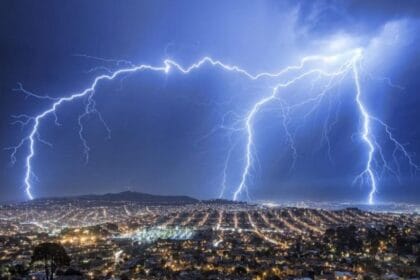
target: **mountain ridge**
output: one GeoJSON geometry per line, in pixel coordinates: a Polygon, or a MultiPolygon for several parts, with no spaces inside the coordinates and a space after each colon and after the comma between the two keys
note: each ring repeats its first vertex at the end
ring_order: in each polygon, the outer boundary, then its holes
{"type": "Polygon", "coordinates": [[[49,200],[58,201],[71,201],[75,200],[82,201],[99,201],[120,202],[125,201],[132,202],[151,203],[174,204],[189,204],[198,203],[201,201],[190,196],[180,195],[158,195],[139,192],[129,191],[125,191],[121,192],[113,193],[97,194],[93,194],[72,196],[54,197],[47,197],[37,198],[32,201],[35,202],[40,202],[49,200]]]}

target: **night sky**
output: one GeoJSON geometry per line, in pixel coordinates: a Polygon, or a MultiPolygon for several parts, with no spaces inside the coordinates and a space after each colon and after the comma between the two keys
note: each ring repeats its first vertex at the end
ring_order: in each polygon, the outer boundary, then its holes
{"type": "MultiPolygon", "coordinates": [[[[420,164],[420,92],[420,3],[415,1],[151,1],[1,1],[0,6],[0,173],[0,201],[26,200],[23,183],[26,145],[16,154],[16,164],[11,165],[9,147],[17,144],[29,132],[29,127],[14,125],[12,115],[26,114],[33,116],[50,107],[52,100],[30,98],[14,90],[21,82],[24,88],[40,95],[60,97],[85,89],[96,76],[128,65],[108,59],[128,60],[135,64],[161,65],[164,59],[171,58],[183,65],[189,65],[206,55],[242,67],[252,72],[275,71],[298,62],[303,56],[329,52],[333,54],[356,47],[363,47],[365,72],[361,80],[364,98],[371,113],[389,124],[393,134],[411,154],[414,162],[420,164]],[[386,77],[404,88],[391,87],[386,77]],[[331,42],[341,42],[335,49],[331,42]]],[[[79,138],[78,116],[83,113],[86,98],[64,105],[56,112],[60,126],[54,126],[54,118],[50,117],[40,127],[40,138],[51,143],[53,147],[37,142],[34,160],[33,194],[37,197],[113,192],[129,190],[158,194],[190,195],[199,198],[213,198],[219,195],[227,155],[230,147],[234,146],[228,166],[226,198],[230,198],[239,182],[244,163],[245,133],[238,133],[231,137],[225,130],[214,130],[226,116],[243,116],[259,98],[268,94],[270,85],[267,81],[252,82],[242,76],[209,66],[204,66],[191,74],[140,72],[102,83],[98,87],[95,95],[96,107],[111,130],[111,138],[96,113],[84,118],[84,135],[91,149],[89,162],[85,163],[82,144],[79,138]]],[[[250,197],[255,200],[270,200],[365,201],[369,190],[367,185],[351,183],[365,165],[366,146],[360,139],[360,118],[354,103],[354,85],[348,76],[307,120],[301,118],[311,107],[303,107],[289,117],[297,152],[297,163],[291,169],[292,153],[282,126],[282,116],[275,104],[265,109],[255,121],[255,161],[248,184],[250,197]],[[329,132],[330,157],[323,131],[327,125],[329,132]]],[[[378,170],[378,186],[377,201],[403,201],[420,202],[420,177],[397,152],[395,158],[400,163],[399,180],[389,172],[378,170]]],[[[311,81],[307,80],[285,91],[286,102],[296,102],[312,94],[311,81]]],[[[393,146],[385,140],[383,131],[378,126],[372,128],[382,146],[386,160],[394,164],[393,146]]]]}

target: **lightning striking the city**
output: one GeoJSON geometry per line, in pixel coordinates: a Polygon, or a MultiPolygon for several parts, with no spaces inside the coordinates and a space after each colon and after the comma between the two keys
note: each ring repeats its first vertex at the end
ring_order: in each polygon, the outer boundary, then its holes
{"type": "MultiPolygon", "coordinates": [[[[307,104],[314,104],[313,110],[309,110],[304,117],[308,115],[319,106],[321,101],[333,87],[339,84],[348,76],[352,79],[354,86],[354,103],[358,110],[361,123],[358,134],[365,146],[364,153],[364,169],[357,175],[354,182],[369,186],[368,204],[373,204],[378,187],[379,173],[380,168],[386,169],[395,175],[399,174],[400,168],[398,154],[402,155],[414,172],[420,168],[406,149],[393,135],[390,128],[386,123],[370,113],[368,107],[363,98],[363,88],[360,77],[359,65],[363,57],[363,50],[358,48],[348,51],[332,55],[321,55],[307,56],[301,59],[298,64],[286,67],[276,72],[269,72],[253,73],[238,66],[226,64],[210,57],[205,57],[186,67],[171,59],[164,60],[162,65],[155,66],[146,64],[136,65],[126,61],[112,60],[102,60],[108,62],[114,62],[119,68],[114,71],[104,68],[93,69],[92,71],[105,69],[107,74],[97,75],[89,86],[81,91],[62,97],[54,97],[36,94],[26,90],[20,82],[15,90],[27,96],[51,102],[50,106],[45,110],[34,116],[24,114],[13,116],[15,123],[28,128],[28,134],[21,139],[16,145],[8,148],[11,152],[11,162],[16,163],[18,152],[24,148],[28,150],[24,157],[24,174],[23,179],[26,196],[30,199],[34,198],[33,191],[34,179],[37,178],[34,172],[34,158],[37,153],[37,144],[41,143],[51,145],[40,137],[40,124],[46,122],[48,117],[54,117],[55,124],[60,125],[56,113],[64,104],[83,99],[85,103],[83,113],[78,116],[79,136],[82,143],[85,161],[89,162],[89,152],[90,148],[85,137],[84,121],[88,115],[95,114],[104,126],[110,138],[111,130],[100,113],[96,108],[95,97],[98,84],[104,81],[112,81],[136,72],[159,72],[168,76],[173,70],[186,75],[208,64],[223,71],[236,73],[252,81],[265,79],[271,83],[268,94],[258,99],[244,115],[235,114],[238,119],[231,125],[222,124],[219,129],[227,129],[242,136],[244,144],[242,158],[243,164],[237,185],[233,188],[228,188],[227,181],[229,170],[229,162],[234,155],[233,151],[240,148],[237,141],[229,148],[223,168],[222,188],[220,198],[225,197],[228,190],[231,190],[233,200],[242,200],[245,193],[249,199],[248,189],[256,155],[256,148],[255,131],[258,129],[256,119],[267,107],[275,105],[282,117],[282,126],[293,157],[290,165],[292,169],[299,156],[294,140],[294,133],[289,128],[289,113],[297,108],[307,104]],[[286,104],[283,99],[283,91],[310,78],[313,83],[325,80],[323,88],[317,96],[311,96],[296,104],[286,104]],[[392,154],[394,161],[392,165],[387,162],[383,149],[378,140],[380,136],[375,134],[373,129],[375,124],[383,128],[386,139],[395,147],[392,154]]],[[[325,126],[324,136],[329,146],[328,133],[332,126],[325,126]]]]}

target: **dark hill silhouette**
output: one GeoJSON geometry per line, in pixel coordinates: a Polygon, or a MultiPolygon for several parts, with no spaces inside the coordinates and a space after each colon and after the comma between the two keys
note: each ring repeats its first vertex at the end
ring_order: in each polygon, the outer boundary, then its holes
{"type": "Polygon", "coordinates": [[[122,202],[134,202],[148,204],[190,204],[199,203],[200,200],[187,196],[170,196],[156,195],[137,192],[129,191],[123,191],[125,192],[114,193],[98,194],[82,195],[78,196],[60,197],[37,198],[32,202],[57,201],[91,201],[122,202]]]}

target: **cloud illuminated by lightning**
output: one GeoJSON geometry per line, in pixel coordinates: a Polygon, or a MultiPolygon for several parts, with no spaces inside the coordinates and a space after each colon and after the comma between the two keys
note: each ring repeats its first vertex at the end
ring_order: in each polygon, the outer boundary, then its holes
{"type": "MultiPolygon", "coordinates": [[[[269,72],[253,73],[235,65],[226,64],[221,61],[206,57],[186,67],[171,59],[164,60],[161,66],[146,65],[148,64],[135,65],[128,61],[116,60],[106,60],[94,57],[83,56],[107,62],[116,63],[119,69],[114,71],[106,68],[92,70],[106,70],[106,74],[98,75],[88,87],[81,91],[62,97],[54,97],[38,95],[24,89],[22,85],[18,84],[17,91],[34,98],[47,100],[53,102],[48,108],[35,116],[21,115],[15,116],[15,122],[23,126],[29,126],[29,133],[19,141],[17,145],[10,147],[12,164],[16,161],[17,152],[26,145],[29,151],[25,157],[25,167],[24,182],[26,195],[29,199],[33,199],[33,179],[36,178],[33,171],[33,160],[36,154],[36,142],[50,144],[41,139],[39,133],[40,124],[50,116],[55,116],[55,123],[59,125],[56,114],[57,110],[64,104],[86,98],[85,109],[78,118],[79,130],[79,137],[82,141],[85,160],[89,160],[89,148],[84,133],[83,121],[89,114],[95,114],[103,124],[110,137],[110,130],[102,116],[96,109],[96,104],[94,98],[97,85],[106,80],[114,80],[136,72],[146,71],[159,72],[168,75],[172,69],[186,75],[204,65],[210,65],[229,72],[234,72],[251,80],[268,79],[275,82],[275,86],[271,88],[268,95],[256,101],[244,117],[239,120],[241,124],[239,128],[224,125],[219,128],[242,132],[245,136],[244,163],[239,182],[233,193],[232,200],[238,200],[244,192],[248,195],[249,178],[255,158],[254,148],[255,144],[254,134],[255,128],[255,120],[259,113],[269,104],[280,102],[280,111],[284,118],[282,124],[294,158],[293,165],[297,158],[297,150],[294,144],[293,135],[289,130],[286,118],[286,112],[298,106],[309,103],[319,104],[320,100],[326,95],[327,91],[337,83],[341,82],[348,73],[352,73],[355,86],[355,101],[359,110],[362,125],[360,133],[362,139],[366,145],[366,156],[365,167],[355,180],[363,183],[367,180],[370,187],[368,202],[373,203],[375,194],[377,190],[377,177],[375,173],[374,159],[377,154],[386,166],[385,158],[372,130],[372,122],[379,123],[385,130],[386,135],[395,147],[394,153],[401,152],[412,168],[419,169],[403,145],[398,142],[392,134],[390,128],[382,121],[370,114],[366,105],[363,101],[359,73],[358,64],[362,58],[362,49],[353,49],[353,50],[328,56],[324,55],[306,56],[296,65],[289,66],[277,72],[269,72]],[[322,79],[327,79],[326,85],[319,95],[308,98],[301,103],[291,106],[281,103],[281,91],[308,78],[313,76],[315,80],[322,79]],[[287,75],[293,75],[292,77],[286,78],[287,75]]],[[[223,197],[227,188],[228,163],[232,155],[233,147],[230,147],[223,170],[223,177],[221,197],[223,197]]]]}

